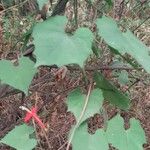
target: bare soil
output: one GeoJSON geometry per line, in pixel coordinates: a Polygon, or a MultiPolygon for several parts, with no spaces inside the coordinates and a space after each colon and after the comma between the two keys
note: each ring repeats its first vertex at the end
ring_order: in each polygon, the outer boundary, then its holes
{"type": "MultiPolygon", "coordinates": [[[[46,136],[43,133],[40,128],[31,122],[30,124],[36,128],[36,136],[38,139],[38,144],[35,150],[65,150],[66,146],[68,133],[74,123],[75,125],[75,119],[72,113],[67,111],[66,98],[69,92],[73,89],[79,86],[83,87],[82,77],[80,71],[68,71],[64,79],[61,79],[55,74],[60,68],[41,67],[38,72],[35,76],[33,81],[30,87],[30,96],[23,98],[21,93],[20,93],[3,98],[0,99],[0,139],[4,136],[17,125],[22,124],[25,113],[18,106],[26,106],[30,108],[35,105],[38,107],[38,114],[46,126],[47,127],[46,136]],[[48,145],[46,138],[50,142],[48,145]],[[50,144],[51,148],[48,146],[50,144]]],[[[141,121],[141,124],[145,131],[147,138],[147,143],[149,144],[144,145],[145,150],[149,150],[150,148],[150,103],[150,85],[145,85],[141,82],[138,82],[132,89],[131,93],[132,101],[132,105],[131,109],[127,112],[121,111],[113,106],[110,105],[106,102],[104,105],[104,107],[108,113],[109,119],[116,115],[117,113],[121,113],[125,120],[125,124],[126,128],[129,127],[129,118],[134,117],[141,121]]],[[[93,134],[97,129],[103,127],[103,118],[100,114],[96,114],[91,119],[90,117],[88,125],[89,127],[89,132],[93,134]]],[[[10,150],[13,148],[0,144],[0,150],[10,150]]]]}
{"type": "MultiPolygon", "coordinates": [[[[30,87],[30,93],[28,97],[23,97],[23,95],[17,91],[14,92],[11,87],[0,88],[0,139],[3,137],[17,125],[23,124],[23,120],[25,116],[26,112],[22,111],[18,106],[25,106],[29,108],[33,106],[37,106],[38,110],[38,114],[46,126],[47,127],[46,136],[34,122],[30,122],[30,125],[36,129],[35,133],[38,140],[38,144],[34,150],[65,150],[67,143],[67,137],[72,125],[76,122],[75,118],[72,113],[67,111],[66,98],[70,91],[79,86],[85,89],[87,88],[83,86],[82,76],[80,71],[74,70],[68,70],[64,78],[61,73],[57,74],[60,68],[40,67],[38,72],[35,76],[30,87]],[[11,92],[11,95],[7,94],[11,92]]],[[[130,110],[126,112],[121,111],[105,101],[104,106],[108,114],[109,120],[118,113],[122,115],[125,121],[125,127],[128,128],[129,126],[129,120],[132,116],[140,120],[141,124],[145,131],[147,139],[147,144],[143,145],[145,150],[150,150],[150,80],[147,80],[147,75],[141,72],[141,80],[134,85],[129,91],[131,96],[132,104],[130,110]]],[[[8,42],[4,43],[1,38],[2,36],[2,25],[0,24],[0,60],[6,58],[10,60],[18,58],[18,52],[12,52],[10,53],[5,50],[13,48],[11,44],[10,47],[8,42]],[[5,51],[1,51],[3,49],[5,51]]],[[[96,114],[90,118],[88,122],[89,131],[92,135],[97,129],[102,128],[104,123],[103,118],[100,114],[96,114]]],[[[137,35],[145,42],[145,44],[149,46],[149,28],[144,26],[137,31],[137,35]],[[144,32],[144,36],[142,35],[144,32]]],[[[89,18],[96,18],[99,13],[91,9],[90,8],[89,18]]],[[[6,145],[0,144],[0,150],[14,150],[6,145]]],[[[66,9],[66,13],[68,14],[68,19],[73,9],[69,4],[66,9]]],[[[81,22],[81,26],[91,26],[87,23],[87,19],[83,22],[84,18],[79,17],[81,22]]],[[[108,64],[104,61],[110,58],[107,56],[103,56],[103,64],[108,64]]],[[[79,14],[82,16],[82,9],[87,9],[86,5],[79,10],[79,14]]],[[[90,78],[91,72],[86,72],[90,78]]],[[[102,65],[99,61],[96,66],[102,65]]],[[[102,72],[105,74],[109,74],[109,72],[102,72]]],[[[110,150],[115,149],[110,146],[110,150]]],[[[100,6],[102,5],[95,4],[95,6],[100,6]]],[[[136,16],[137,18],[137,13],[133,11],[136,16]]],[[[19,33],[17,29],[17,37],[20,32],[19,33]]],[[[131,18],[131,26],[133,21],[131,18]]],[[[110,15],[114,13],[111,11],[110,15]]],[[[124,88],[129,88],[127,87],[121,87],[124,88]]],[[[18,20],[20,21],[20,17],[18,20]]]]}

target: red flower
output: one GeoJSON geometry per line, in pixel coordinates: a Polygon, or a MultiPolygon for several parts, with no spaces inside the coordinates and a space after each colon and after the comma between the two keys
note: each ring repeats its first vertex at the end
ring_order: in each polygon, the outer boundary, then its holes
{"type": "Polygon", "coordinates": [[[33,114],[36,114],[37,112],[37,108],[36,107],[32,107],[31,111],[29,113],[27,110],[27,113],[24,119],[24,122],[27,123],[30,121],[33,116],[33,114]]]}
{"type": "Polygon", "coordinates": [[[38,124],[41,128],[45,129],[46,127],[45,126],[39,117],[38,118],[37,112],[37,108],[36,107],[32,107],[32,109],[30,110],[27,108],[23,106],[19,107],[23,110],[26,110],[27,112],[27,113],[24,119],[24,122],[27,123],[32,119],[34,119],[38,124]]]}

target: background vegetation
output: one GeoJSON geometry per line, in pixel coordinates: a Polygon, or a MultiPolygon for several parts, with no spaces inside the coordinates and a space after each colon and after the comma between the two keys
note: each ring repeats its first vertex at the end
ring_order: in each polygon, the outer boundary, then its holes
{"type": "Polygon", "coordinates": [[[0,91],[0,149],[5,150],[9,149],[28,150],[32,149],[55,150],[69,150],[69,148],[75,150],[85,149],[90,150],[100,149],[139,150],[150,148],[150,126],[149,122],[150,104],[150,48],[150,0],[84,0],[48,0],[0,0],[0,78],[1,82],[0,91]]]}

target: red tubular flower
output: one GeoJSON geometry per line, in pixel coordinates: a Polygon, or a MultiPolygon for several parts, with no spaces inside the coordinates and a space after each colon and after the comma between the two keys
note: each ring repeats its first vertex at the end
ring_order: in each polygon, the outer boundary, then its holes
{"type": "Polygon", "coordinates": [[[27,123],[32,119],[34,119],[42,129],[43,129],[47,128],[45,126],[39,117],[38,118],[37,112],[37,108],[36,107],[32,107],[32,109],[30,110],[27,108],[23,106],[19,107],[23,110],[26,110],[27,112],[27,113],[24,119],[24,122],[27,123]]]}
{"type": "Polygon", "coordinates": [[[36,114],[37,112],[37,108],[36,107],[32,107],[31,111],[29,113],[28,110],[24,119],[24,122],[27,123],[30,121],[33,116],[33,114],[36,114]]]}

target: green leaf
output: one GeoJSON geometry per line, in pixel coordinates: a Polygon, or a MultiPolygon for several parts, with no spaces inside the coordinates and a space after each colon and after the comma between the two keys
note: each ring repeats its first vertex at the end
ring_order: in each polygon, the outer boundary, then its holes
{"type": "Polygon", "coordinates": [[[87,125],[88,124],[84,123],[79,126],[81,127],[78,127],[75,133],[73,140],[72,139],[73,150],[108,150],[109,148],[105,134],[105,132],[101,129],[102,130],[97,130],[95,134],[93,135],[89,134],[87,130],[87,125]]]}
{"type": "Polygon", "coordinates": [[[134,118],[133,118],[131,119],[130,120],[130,127],[126,132],[128,147],[129,150],[133,150],[134,149],[139,150],[143,150],[143,144],[146,143],[146,140],[144,131],[141,126],[139,121],[134,118]]]}
{"type": "Polygon", "coordinates": [[[126,70],[125,70],[121,71],[121,73],[119,75],[118,79],[120,83],[124,85],[128,83],[129,82],[128,73],[126,70]]]}
{"type": "Polygon", "coordinates": [[[91,52],[91,48],[93,36],[90,30],[86,28],[81,28],[77,30],[73,36],[66,34],[64,30],[66,22],[67,21],[65,17],[59,16],[55,16],[57,17],[52,17],[49,19],[43,22],[36,25],[33,31],[34,42],[35,46],[35,50],[36,60],[37,58],[36,66],[45,65],[51,65],[55,64],[59,66],[61,66],[69,64],[74,64],[72,63],[79,64],[82,68],[84,63],[84,62],[92,51],[91,52]]]}
{"type": "Polygon", "coordinates": [[[99,29],[99,35],[105,40],[108,45],[119,51],[119,53],[123,54],[127,53],[134,57],[140,65],[142,65],[145,70],[150,73],[150,63],[149,48],[145,46],[142,42],[131,33],[131,31],[127,30],[127,32],[123,33],[121,32],[117,26],[116,22],[112,19],[108,17],[103,16],[102,18],[97,20],[97,25],[99,29]]]}
{"type": "Polygon", "coordinates": [[[37,0],[40,10],[41,10],[44,5],[44,4],[48,3],[48,0],[37,0]]]}
{"type": "Polygon", "coordinates": [[[14,66],[10,61],[6,60],[1,60],[0,63],[0,78],[2,83],[5,83],[28,94],[28,89],[34,75],[35,75],[36,71],[36,69],[34,67],[34,63],[32,61],[25,57],[23,57],[19,59],[19,64],[18,66],[14,66]]]}
{"type": "Polygon", "coordinates": [[[116,116],[112,119],[109,121],[106,132],[107,134],[107,138],[109,143],[110,143],[117,148],[121,148],[118,150],[122,150],[120,149],[125,148],[126,150],[126,146],[124,145],[126,142],[125,132],[124,125],[124,120],[118,115],[116,116]]]}
{"type": "Polygon", "coordinates": [[[8,145],[18,150],[31,150],[36,146],[37,142],[35,139],[33,139],[29,138],[30,134],[31,134],[35,131],[34,130],[33,128],[28,126],[24,124],[23,125],[17,126],[4,137],[0,142],[8,145]]]}
{"type": "MultiPolygon", "coordinates": [[[[80,89],[76,89],[70,93],[67,100],[68,110],[69,111],[73,112],[73,113],[75,116],[78,121],[78,119],[81,113],[84,106],[85,102],[86,95],[82,94],[80,89]]],[[[91,93],[86,110],[82,119],[80,122],[80,124],[84,121],[90,117],[94,115],[94,114],[99,112],[101,107],[102,107],[103,101],[102,91],[99,89],[94,89],[91,93]]]]}
{"type": "Polygon", "coordinates": [[[111,64],[110,66],[114,68],[115,68],[119,67],[117,68],[121,67],[119,68],[127,67],[131,67],[131,66],[122,62],[118,60],[114,60],[111,64]]]}
{"type": "Polygon", "coordinates": [[[127,130],[124,129],[124,122],[121,116],[119,115],[118,115],[108,121],[108,126],[106,132],[102,129],[98,129],[95,134],[92,135],[87,132],[87,127],[86,123],[81,124],[76,130],[72,141],[73,149],[74,150],[84,150],[82,149],[91,150],[97,150],[101,149],[104,150],[108,150],[109,148],[109,146],[107,145],[111,144],[116,148],[119,150],[143,150],[143,144],[146,143],[145,133],[144,132],[138,120],[132,119],[130,119],[130,128],[127,130]]]}
{"type": "Polygon", "coordinates": [[[96,82],[97,87],[101,89],[103,91],[103,95],[105,99],[109,101],[111,103],[115,105],[120,108],[125,110],[125,109],[129,108],[129,106],[130,100],[120,91],[106,79],[105,79],[103,75],[97,72],[96,72],[94,76],[94,78],[96,82]]]}
{"type": "Polygon", "coordinates": [[[139,121],[135,119],[130,119],[130,128],[127,130],[124,129],[124,122],[122,118],[118,115],[109,121],[106,133],[107,135],[108,142],[112,144],[115,147],[120,150],[143,150],[143,144],[146,143],[145,134],[141,126],[139,121]]]}
{"type": "Polygon", "coordinates": [[[108,46],[111,52],[115,54],[115,55],[119,55],[121,57],[132,66],[136,69],[140,66],[135,62],[134,63],[133,58],[125,57],[116,49],[115,49],[110,46],[108,46]]]}
{"type": "Polygon", "coordinates": [[[105,0],[108,4],[109,6],[113,6],[113,4],[112,0],[105,0]]]}
{"type": "Polygon", "coordinates": [[[101,52],[101,51],[95,41],[94,43],[93,41],[92,45],[92,49],[93,53],[97,56],[95,57],[99,57],[101,52]]]}

